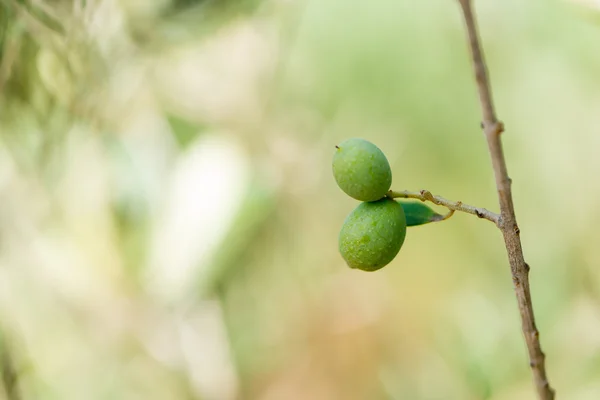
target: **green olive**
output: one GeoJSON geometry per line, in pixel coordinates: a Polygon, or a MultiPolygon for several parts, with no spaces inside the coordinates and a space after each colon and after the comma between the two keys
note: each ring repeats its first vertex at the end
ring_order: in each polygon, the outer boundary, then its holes
{"type": "Polygon", "coordinates": [[[362,139],[355,138],[346,140],[337,146],[333,159],[333,173],[338,186],[347,194],[351,197],[361,201],[375,201],[383,198],[391,187],[392,177],[391,169],[388,161],[386,157],[380,149],[372,143],[362,139]]]}
{"type": "Polygon", "coordinates": [[[375,202],[363,202],[347,216],[339,235],[339,251],[349,267],[367,271],[374,271],[383,267],[392,261],[398,253],[403,244],[406,233],[406,219],[402,206],[397,202],[387,197],[375,202]]]}

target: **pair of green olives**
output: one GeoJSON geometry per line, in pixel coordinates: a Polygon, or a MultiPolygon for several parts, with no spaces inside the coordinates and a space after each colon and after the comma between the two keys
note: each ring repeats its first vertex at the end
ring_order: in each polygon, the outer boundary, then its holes
{"type": "Polygon", "coordinates": [[[403,244],[406,234],[406,218],[402,205],[386,196],[391,186],[392,178],[391,168],[387,159],[381,150],[371,142],[361,139],[355,138],[346,140],[337,146],[333,159],[333,174],[338,185],[347,195],[363,202],[347,216],[339,235],[339,251],[349,267],[366,271],[375,271],[387,265],[395,258],[403,244]]]}

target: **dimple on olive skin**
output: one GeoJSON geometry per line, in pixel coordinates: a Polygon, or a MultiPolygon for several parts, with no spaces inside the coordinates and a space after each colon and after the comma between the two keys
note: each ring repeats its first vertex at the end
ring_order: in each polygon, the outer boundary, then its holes
{"type": "Polygon", "coordinates": [[[397,202],[388,198],[384,198],[375,202],[363,202],[347,216],[339,235],[339,250],[346,263],[352,268],[368,271],[375,271],[385,266],[395,258],[404,243],[406,232],[406,220],[402,206],[397,202]]]}
{"type": "Polygon", "coordinates": [[[388,160],[380,149],[372,143],[363,139],[357,138],[351,138],[337,145],[332,164],[334,177],[339,187],[347,194],[351,197],[361,201],[375,201],[383,198],[391,187],[392,179],[391,169],[388,160]]]}

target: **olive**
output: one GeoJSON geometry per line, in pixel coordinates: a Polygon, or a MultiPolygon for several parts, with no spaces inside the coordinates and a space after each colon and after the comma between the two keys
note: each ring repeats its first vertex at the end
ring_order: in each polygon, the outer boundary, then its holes
{"type": "Polygon", "coordinates": [[[337,145],[332,164],[334,177],[339,187],[352,198],[362,201],[375,201],[383,198],[391,187],[392,177],[391,169],[388,161],[386,157],[380,149],[372,143],[363,139],[353,138],[345,141],[337,145]]]}
{"type": "Polygon", "coordinates": [[[363,202],[348,215],[341,229],[339,236],[339,251],[349,267],[367,271],[375,271],[385,266],[395,258],[403,244],[406,233],[406,219],[402,206],[397,202],[387,197],[374,202],[363,202]]]}

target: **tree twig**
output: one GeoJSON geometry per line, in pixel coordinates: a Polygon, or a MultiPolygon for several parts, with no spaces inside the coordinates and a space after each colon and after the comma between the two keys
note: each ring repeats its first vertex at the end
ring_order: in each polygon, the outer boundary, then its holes
{"type": "MultiPolygon", "coordinates": [[[[402,191],[396,191],[390,190],[387,196],[391,198],[411,198],[423,201],[429,201],[437,205],[443,206],[447,208],[452,212],[457,211],[465,212],[490,221],[497,225],[499,220],[500,216],[484,208],[480,208],[465,204],[460,201],[452,201],[439,196],[435,196],[430,192],[426,190],[422,190],[418,192],[402,191]]],[[[444,218],[445,219],[449,218],[452,214],[451,213],[444,218]]]]}
{"type": "Polygon", "coordinates": [[[520,231],[516,220],[511,190],[511,180],[508,175],[500,135],[504,130],[503,124],[497,119],[494,109],[488,75],[481,46],[476,22],[470,0],[459,0],[463,13],[470,46],[475,77],[479,94],[483,119],[482,124],[492,161],[501,212],[498,225],[503,235],[510,265],[514,289],[516,294],[522,325],[522,329],[529,354],[530,364],[533,374],[535,386],[540,400],[551,400],[555,398],[555,391],[551,388],[545,369],[545,356],[541,348],[539,337],[539,332],[536,326],[530,291],[529,276],[529,267],[524,259],[520,237],[520,231]]]}

